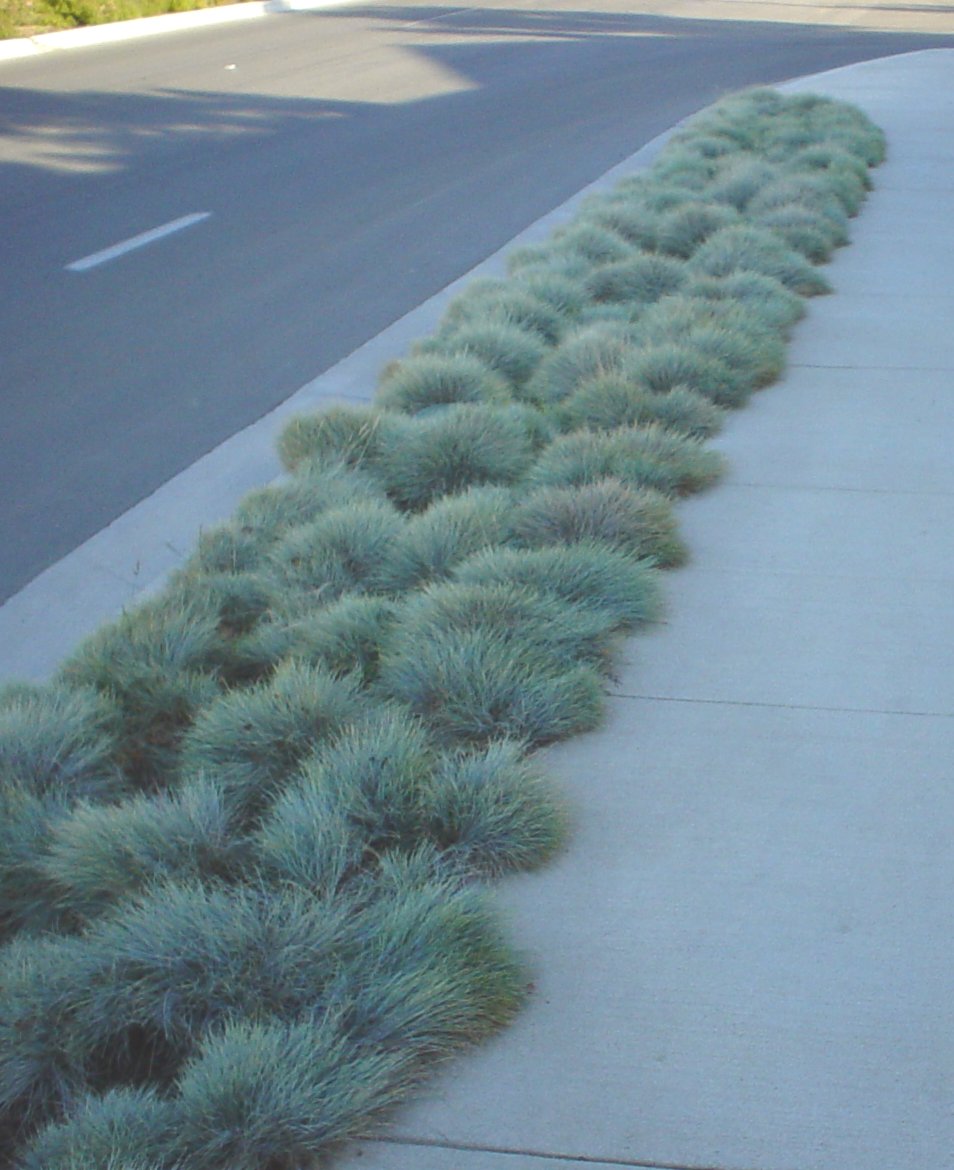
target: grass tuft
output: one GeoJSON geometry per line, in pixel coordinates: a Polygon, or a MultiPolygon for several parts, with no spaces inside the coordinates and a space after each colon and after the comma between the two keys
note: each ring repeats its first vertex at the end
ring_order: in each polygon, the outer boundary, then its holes
{"type": "Polygon", "coordinates": [[[414,414],[430,408],[458,403],[499,403],[508,401],[512,398],[505,379],[496,373],[480,358],[467,353],[421,353],[389,365],[382,378],[376,402],[383,408],[414,414]]]}
{"type": "Polygon", "coordinates": [[[538,766],[526,758],[521,744],[511,740],[497,740],[478,750],[457,751],[443,757],[424,789],[423,813],[430,835],[455,863],[480,876],[496,876],[506,872],[533,869],[549,861],[565,842],[568,828],[568,815],[538,766]]]}
{"type": "Polygon", "coordinates": [[[677,259],[643,252],[625,260],[603,265],[595,269],[587,282],[587,292],[597,302],[650,304],[676,291],[685,277],[684,265],[677,259]]]}
{"type": "Polygon", "coordinates": [[[122,790],[122,780],[116,762],[119,712],[106,696],[82,685],[72,688],[55,684],[43,687],[25,685],[5,688],[0,694],[0,787],[17,786],[36,794],[58,794],[68,799],[112,796],[122,790]]]}
{"type": "Polygon", "coordinates": [[[328,671],[337,676],[354,675],[369,684],[376,676],[381,644],[396,615],[395,603],[386,598],[364,595],[346,595],[333,602],[295,619],[279,617],[274,621],[262,624],[242,645],[242,651],[251,677],[264,677],[284,659],[293,659],[328,671]]]}
{"type": "Polygon", "coordinates": [[[605,544],[639,558],[649,559],[664,569],[683,564],[687,556],[685,546],[679,537],[677,524],[671,503],[664,495],[651,489],[632,487],[615,478],[604,478],[578,487],[546,487],[533,492],[515,511],[512,521],[515,538],[528,547],[541,547],[595,543],[605,544]]]}
{"type": "Polygon", "coordinates": [[[168,784],[175,776],[181,739],[199,711],[220,692],[216,674],[222,655],[222,639],[217,616],[198,604],[184,608],[160,598],[126,614],[90,636],[59,670],[59,680],[73,687],[90,687],[117,706],[122,716],[117,741],[117,759],[130,787],[149,790],[168,784]]]}
{"type": "Polygon", "coordinates": [[[513,483],[523,475],[532,460],[535,437],[527,415],[522,409],[461,405],[414,421],[380,455],[377,466],[388,494],[403,509],[420,510],[440,496],[458,493],[475,486],[513,483]]]}
{"type": "Polygon", "coordinates": [[[481,743],[493,738],[512,737],[534,744],[548,742],[597,725],[603,709],[600,679],[591,663],[605,663],[610,647],[611,625],[601,617],[526,591],[505,587],[446,585],[429,588],[411,601],[383,657],[379,685],[385,697],[404,703],[444,740],[481,743]]]}
{"type": "Polygon", "coordinates": [[[536,463],[527,478],[528,487],[567,487],[578,486],[611,477],[635,487],[648,487],[670,495],[685,495],[707,488],[721,476],[724,464],[721,455],[707,449],[698,441],[668,430],[655,423],[644,426],[625,427],[609,432],[575,432],[556,439],[536,463]]]}
{"type": "Polygon", "coordinates": [[[278,452],[285,469],[293,472],[308,463],[317,467],[327,463],[342,464],[352,467],[363,466],[388,442],[393,421],[387,412],[365,406],[334,406],[317,413],[294,417],[284,428],[278,440],[278,452]]]}
{"type": "Polygon", "coordinates": [[[135,797],[117,805],[81,805],[54,825],[42,862],[43,874],[54,890],[54,901],[74,920],[91,920],[127,896],[140,892],[154,884],[174,878],[216,879],[232,876],[241,857],[219,786],[202,776],[185,784],[176,793],[135,797]]]}
{"type": "Polygon", "coordinates": [[[660,215],[656,230],[657,246],[660,252],[687,260],[705,239],[716,231],[739,222],[740,218],[734,209],[713,203],[693,202],[673,209],[660,215]]]}
{"type": "Polygon", "coordinates": [[[18,1163],[19,1170],[159,1170],[167,1164],[165,1156],[170,1140],[173,1112],[173,1104],[160,1098],[154,1091],[124,1088],[109,1091],[101,1096],[86,1096],[79,1100],[66,1119],[44,1128],[32,1141],[18,1163]]]}
{"type": "Polygon", "coordinates": [[[411,517],[400,536],[389,549],[382,573],[386,588],[395,593],[410,590],[447,577],[459,562],[478,550],[499,544],[506,539],[509,531],[509,515],[513,505],[511,492],[504,488],[478,487],[459,494],[438,498],[423,512],[411,517]]]}
{"type": "Polygon", "coordinates": [[[741,226],[723,229],[713,234],[700,248],[689,262],[700,272],[715,276],[727,276],[738,271],[752,271],[773,277],[796,293],[805,296],[820,295],[831,291],[831,286],[825,277],[800,255],[792,250],[777,236],[763,228],[741,226]]]}
{"type": "Polygon", "coordinates": [[[183,743],[182,767],[184,776],[204,776],[220,785],[227,809],[234,817],[246,819],[259,813],[288,782],[291,775],[320,742],[362,714],[364,705],[354,678],[338,678],[327,671],[293,661],[282,665],[266,683],[224,695],[203,710],[183,743]]]}
{"type": "Polygon", "coordinates": [[[476,281],[452,302],[445,315],[442,328],[454,328],[488,320],[502,322],[539,335],[545,343],[554,344],[559,338],[565,326],[564,309],[535,294],[530,286],[521,287],[514,282],[490,281],[476,281]]]}
{"type": "Polygon", "coordinates": [[[654,393],[624,374],[608,373],[591,378],[581,383],[575,393],[561,404],[558,413],[564,430],[587,429],[605,431],[621,427],[655,422],[677,432],[696,438],[707,438],[718,433],[725,413],[705,397],[685,387],[677,386],[665,393],[654,393]]]}
{"type": "Polygon", "coordinates": [[[373,592],[381,588],[380,567],[393,541],[398,539],[404,524],[402,516],[387,502],[358,502],[329,511],[311,523],[293,529],[275,546],[270,560],[276,574],[286,586],[324,604],[352,591],[373,592]]]}
{"type": "Polygon", "coordinates": [[[541,364],[527,388],[527,396],[545,407],[551,407],[572,395],[582,382],[595,376],[619,370],[633,351],[633,328],[631,322],[624,324],[593,324],[570,332],[541,364]]]}
{"type": "Polygon", "coordinates": [[[560,545],[531,549],[491,548],[468,559],[455,572],[454,579],[461,584],[487,586],[501,585],[526,589],[584,609],[594,610],[611,621],[614,628],[629,629],[657,620],[661,612],[661,596],[656,576],[648,561],[640,561],[603,543],[577,542],[567,546],[560,545]]]}
{"type": "Polygon", "coordinates": [[[487,319],[475,320],[450,328],[445,327],[431,339],[418,343],[418,355],[465,355],[479,361],[502,380],[511,391],[518,391],[529,378],[547,351],[548,345],[537,332],[505,319],[492,317],[487,319]]]}

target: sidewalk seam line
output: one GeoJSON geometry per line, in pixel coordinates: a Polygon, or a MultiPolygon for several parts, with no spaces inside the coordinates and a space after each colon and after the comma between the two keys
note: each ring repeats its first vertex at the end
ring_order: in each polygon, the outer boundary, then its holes
{"type": "Polygon", "coordinates": [[[610,1156],[574,1155],[514,1147],[501,1147],[479,1144],[461,1143],[438,1139],[394,1137],[384,1137],[364,1135],[359,1140],[380,1145],[390,1144],[409,1147],[415,1146],[423,1148],[442,1149],[464,1152],[486,1153],[504,1156],[518,1156],[588,1165],[624,1167],[630,1170],[727,1170],[727,1167],[708,1163],[677,1163],[621,1159],[610,1156]]]}
{"type": "Polygon", "coordinates": [[[734,706],[799,711],[811,711],[871,715],[889,715],[922,718],[938,718],[945,719],[954,718],[954,712],[934,711],[919,711],[896,709],[842,707],[810,704],[766,702],[753,700],[716,699],[629,693],[610,690],[606,694],[617,698],[653,702],[734,706]]]}

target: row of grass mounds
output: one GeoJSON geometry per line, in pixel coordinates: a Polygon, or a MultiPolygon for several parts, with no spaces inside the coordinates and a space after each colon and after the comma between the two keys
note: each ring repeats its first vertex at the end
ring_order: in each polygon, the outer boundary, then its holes
{"type": "Polygon", "coordinates": [[[508,279],[476,281],[453,302],[435,333],[385,370],[373,406],[332,408],[291,422],[279,443],[289,477],[246,497],[230,522],[209,531],[163,592],[86,640],[46,686],[9,685],[0,698],[0,1134],[4,1161],[21,1170],[289,1170],[312,1166],[413,1088],[431,1065],[506,1023],[524,1000],[528,977],[488,903],[487,879],[545,862],[564,840],[568,816],[533,756],[536,747],[597,726],[618,638],[659,617],[661,572],[685,560],[672,503],[717,481],[722,461],[704,445],[728,412],[778,376],[805,298],[829,290],[819,266],[842,243],[884,149],[881,133],[852,107],[758,90],[720,102],[676,133],[652,169],[586,201],[573,222],[544,244],[513,252],[508,279]]]}

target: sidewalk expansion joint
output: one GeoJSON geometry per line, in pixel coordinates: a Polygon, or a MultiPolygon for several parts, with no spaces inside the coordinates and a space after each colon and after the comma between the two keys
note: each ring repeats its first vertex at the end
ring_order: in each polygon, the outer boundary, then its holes
{"type": "Polygon", "coordinates": [[[706,1163],[677,1163],[622,1159],[610,1156],[574,1155],[549,1151],[478,1144],[461,1143],[438,1139],[366,1136],[359,1140],[371,1144],[416,1147],[539,1159],[598,1167],[602,1166],[621,1167],[631,1170],[728,1170],[725,1166],[706,1163]]]}
{"type": "Polygon", "coordinates": [[[863,708],[791,703],[778,703],[750,700],[700,698],[643,694],[636,694],[614,691],[607,691],[611,697],[638,701],[761,708],[798,711],[813,711],[843,714],[882,715],[921,718],[954,718],[954,712],[874,708],[863,708]]]}
{"type": "Polygon", "coordinates": [[[954,494],[952,491],[938,490],[929,491],[903,488],[858,487],[803,483],[779,483],[764,481],[729,480],[721,486],[731,487],[774,490],[837,493],[866,495],[944,497],[954,494]]]}
{"type": "Polygon", "coordinates": [[[950,373],[953,367],[949,365],[889,365],[885,364],[865,365],[854,363],[807,363],[789,362],[788,369],[825,370],[853,370],[877,372],[891,372],[908,373],[933,372],[950,373]]]}

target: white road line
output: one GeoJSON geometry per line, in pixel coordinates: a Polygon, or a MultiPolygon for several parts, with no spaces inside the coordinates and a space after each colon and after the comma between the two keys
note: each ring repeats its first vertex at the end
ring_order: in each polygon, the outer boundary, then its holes
{"type": "Polygon", "coordinates": [[[67,271],[80,272],[88,270],[192,225],[209,217],[211,212],[197,212],[179,218],[175,220],[137,235],[65,266],[67,271]]]}

